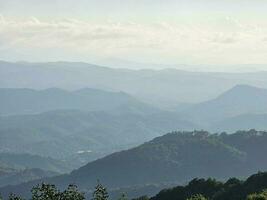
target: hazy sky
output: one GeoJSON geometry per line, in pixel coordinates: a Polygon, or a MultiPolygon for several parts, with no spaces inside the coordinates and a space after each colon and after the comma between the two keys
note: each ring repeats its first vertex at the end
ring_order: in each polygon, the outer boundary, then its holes
{"type": "MultiPolygon", "coordinates": [[[[190,65],[201,65],[200,70],[210,69],[215,70],[233,70],[231,65],[242,64],[267,64],[267,0],[0,0],[0,59],[14,61],[22,60],[31,61],[55,61],[59,60],[76,61],[114,65],[118,63],[144,63],[169,64],[183,64],[178,67],[186,69],[190,65]]],[[[260,70],[267,70],[267,66],[259,65],[254,67],[249,65],[250,69],[260,70]]]]}

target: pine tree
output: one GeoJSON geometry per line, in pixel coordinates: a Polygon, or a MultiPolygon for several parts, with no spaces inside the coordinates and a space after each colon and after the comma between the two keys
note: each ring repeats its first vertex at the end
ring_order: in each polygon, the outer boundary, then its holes
{"type": "Polygon", "coordinates": [[[32,200],[56,200],[60,199],[61,192],[60,194],[59,190],[55,187],[57,186],[49,184],[42,183],[41,185],[38,185],[31,190],[32,194],[32,200]]]}
{"type": "Polygon", "coordinates": [[[93,194],[93,199],[91,200],[108,200],[109,196],[107,191],[105,187],[103,185],[102,186],[98,180],[97,186],[96,184],[95,190],[93,194]]]}
{"type": "Polygon", "coordinates": [[[63,192],[61,194],[61,199],[64,200],[84,200],[85,198],[84,193],[83,193],[79,191],[77,186],[75,185],[69,185],[67,189],[63,192]]]}

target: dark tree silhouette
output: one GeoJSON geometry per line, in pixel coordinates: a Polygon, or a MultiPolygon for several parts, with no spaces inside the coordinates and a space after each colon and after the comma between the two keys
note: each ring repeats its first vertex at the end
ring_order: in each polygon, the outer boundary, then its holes
{"type": "Polygon", "coordinates": [[[98,181],[97,186],[96,184],[95,191],[93,193],[93,199],[91,200],[108,200],[109,196],[107,191],[105,187],[98,181]]]}

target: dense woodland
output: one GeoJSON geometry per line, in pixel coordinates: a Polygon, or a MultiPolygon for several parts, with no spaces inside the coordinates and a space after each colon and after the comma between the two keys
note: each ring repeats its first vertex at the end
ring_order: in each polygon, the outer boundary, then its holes
{"type": "MultiPolygon", "coordinates": [[[[174,200],[178,199],[181,200],[185,200],[195,195],[200,194],[207,199],[214,200],[242,200],[249,199],[247,200],[258,199],[267,199],[266,193],[265,189],[267,188],[267,173],[261,172],[253,175],[248,178],[244,181],[236,178],[231,178],[224,182],[218,181],[215,179],[207,178],[209,179],[197,179],[199,178],[194,179],[184,186],[179,186],[169,189],[163,190],[155,196],[150,199],[153,200],[174,200]],[[260,198],[258,197],[264,195],[264,198],[260,198]]],[[[203,199],[201,198],[195,198],[198,199],[203,199]]]]}

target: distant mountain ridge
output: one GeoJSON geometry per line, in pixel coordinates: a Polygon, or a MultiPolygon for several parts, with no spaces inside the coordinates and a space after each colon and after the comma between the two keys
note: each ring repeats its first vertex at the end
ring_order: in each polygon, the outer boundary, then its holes
{"type": "Polygon", "coordinates": [[[116,69],[78,62],[59,62],[37,63],[20,63],[0,62],[0,84],[2,88],[32,88],[36,89],[55,88],[61,88],[69,90],[74,90],[87,87],[115,91],[123,91],[144,101],[150,104],[163,107],[172,107],[180,103],[196,103],[206,101],[215,97],[238,84],[247,84],[259,87],[266,87],[267,83],[267,72],[243,73],[230,73],[190,72],[173,69],[159,70],[140,70],[116,69]]]}
{"type": "Polygon", "coordinates": [[[1,101],[0,108],[0,114],[5,115],[33,114],[55,110],[67,110],[71,109],[75,110],[92,111],[110,111],[114,110],[119,107],[128,105],[133,107],[143,105],[143,107],[147,107],[146,111],[150,110],[152,112],[156,110],[156,108],[154,108],[141,102],[127,94],[122,92],[112,92],[94,89],[86,88],[80,90],[74,91],[68,91],[57,88],[51,88],[43,90],[37,90],[22,88],[0,88],[0,97],[1,101]]]}
{"type": "Polygon", "coordinates": [[[265,114],[244,114],[233,117],[228,118],[217,123],[215,123],[211,126],[211,130],[222,131],[231,131],[231,132],[239,130],[248,130],[252,128],[254,129],[261,130],[267,130],[267,113],[265,114]]]}
{"type": "MultiPolygon", "coordinates": [[[[191,117],[193,122],[198,122],[204,124],[208,124],[213,125],[213,123],[217,123],[228,118],[236,117],[240,115],[247,114],[267,114],[267,89],[259,88],[247,85],[238,85],[220,95],[216,98],[212,100],[197,104],[183,110],[182,113],[189,118],[191,117]]],[[[249,127],[252,128],[258,128],[256,127],[249,127]]]]}

